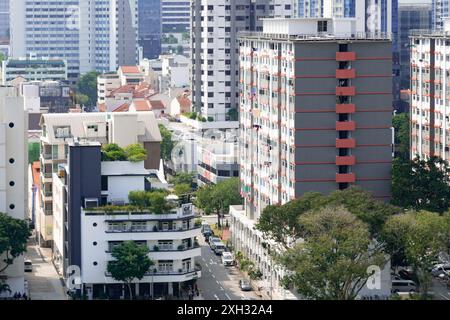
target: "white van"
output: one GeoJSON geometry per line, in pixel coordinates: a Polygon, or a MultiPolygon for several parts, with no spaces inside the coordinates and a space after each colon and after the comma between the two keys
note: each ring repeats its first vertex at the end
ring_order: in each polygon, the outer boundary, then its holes
{"type": "Polygon", "coordinates": [[[33,271],[32,264],[31,260],[25,260],[24,263],[24,271],[27,272],[31,272],[33,271]]]}
{"type": "Polygon", "coordinates": [[[392,283],[392,291],[393,293],[406,292],[412,293],[417,291],[417,287],[415,283],[413,281],[409,280],[393,280],[392,283]]]}

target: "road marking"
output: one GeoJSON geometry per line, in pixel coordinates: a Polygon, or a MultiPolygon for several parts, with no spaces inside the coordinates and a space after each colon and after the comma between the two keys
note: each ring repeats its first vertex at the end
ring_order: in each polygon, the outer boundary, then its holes
{"type": "Polygon", "coordinates": [[[217,279],[216,281],[218,285],[219,284],[220,286],[220,283],[217,279]]]}
{"type": "Polygon", "coordinates": [[[203,258],[205,257],[200,258],[203,260],[201,261],[207,261],[203,258]]]}
{"type": "Polygon", "coordinates": [[[208,270],[211,274],[212,272],[210,268],[209,267],[208,270]]]}
{"type": "Polygon", "coordinates": [[[222,286],[220,287],[221,291],[224,291],[224,288],[222,286]]]}
{"type": "Polygon", "coordinates": [[[215,276],[216,275],[212,274],[212,277],[215,278],[215,276]]]}
{"type": "Polygon", "coordinates": [[[217,300],[219,300],[219,298],[215,293],[214,296],[216,299],[217,300]]]}
{"type": "Polygon", "coordinates": [[[448,298],[442,294],[440,294],[440,296],[447,300],[450,300],[450,298],[448,298]]]}
{"type": "Polygon", "coordinates": [[[229,299],[227,300],[231,300],[230,296],[226,293],[225,292],[225,296],[229,299]]]}

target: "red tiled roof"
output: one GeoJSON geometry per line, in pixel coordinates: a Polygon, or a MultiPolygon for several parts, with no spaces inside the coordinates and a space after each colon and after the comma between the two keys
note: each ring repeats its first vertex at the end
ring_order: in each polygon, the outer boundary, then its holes
{"type": "Polygon", "coordinates": [[[152,101],[149,101],[151,106],[151,110],[158,110],[165,109],[165,107],[161,100],[156,100],[152,101]]]}
{"type": "Polygon", "coordinates": [[[111,112],[128,112],[129,110],[129,104],[127,103],[125,103],[119,106],[111,112]]]}
{"type": "Polygon", "coordinates": [[[133,101],[133,104],[136,111],[150,111],[150,108],[148,100],[142,100],[140,101],[133,101]]]}
{"type": "Polygon", "coordinates": [[[140,73],[140,71],[138,67],[136,66],[122,66],[120,67],[123,73],[140,73]]]}

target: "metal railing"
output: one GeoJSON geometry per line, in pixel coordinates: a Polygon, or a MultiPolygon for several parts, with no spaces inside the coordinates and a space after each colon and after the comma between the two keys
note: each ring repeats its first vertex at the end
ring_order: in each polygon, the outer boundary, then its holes
{"type": "Polygon", "coordinates": [[[318,32],[314,34],[297,34],[293,35],[277,33],[269,33],[250,31],[239,31],[238,34],[238,38],[252,37],[253,38],[266,38],[278,40],[322,40],[326,39],[347,40],[363,39],[386,40],[390,40],[392,36],[391,33],[383,32],[366,32],[344,33],[336,33],[318,32]]]}

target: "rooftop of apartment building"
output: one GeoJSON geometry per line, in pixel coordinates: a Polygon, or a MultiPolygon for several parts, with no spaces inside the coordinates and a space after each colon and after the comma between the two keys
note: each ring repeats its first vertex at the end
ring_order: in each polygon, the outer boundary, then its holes
{"type": "Polygon", "coordinates": [[[266,18],[261,20],[263,21],[263,32],[249,31],[243,31],[239,32],[238,37],[245,38],[265,39],[287,41],[332,41],[341,40],[382,41],[391,40],[391,33],[376,32],[374,33],[364,31],[357,23],[356,18],[293,18],[289,19],[283,18],[266,18]]]}
{"type": "MultiPolygon", "coordinates": [[[[88,135],[87,131],[90,126],[102,123],[105,124],[110,122],[114,123],[116,120],[135,119],[136,124],[135,129],[139,135],[141,141],[151,141],[158,142],[162,141],[161,135],[158,126],[154,112],[149,111],[136,113],[122,112],[106,113],[108,112],[92,113],[77,113],[55,114],[43,114],[41,118],[40,125],[41,127],[46,126],[46,138],[50,141],[61,138],[56,136],[56,131],[56,129],[70,126],[69,138],[76,137],[84,137],[88,135]],[[50,128],[54,128],[55,130],[50,130],[50,128]]],[[[126,129],[125,123],[121,128],[126,129]]],[[[101,135],[97,132],[97,136],[101,135]]]]}

